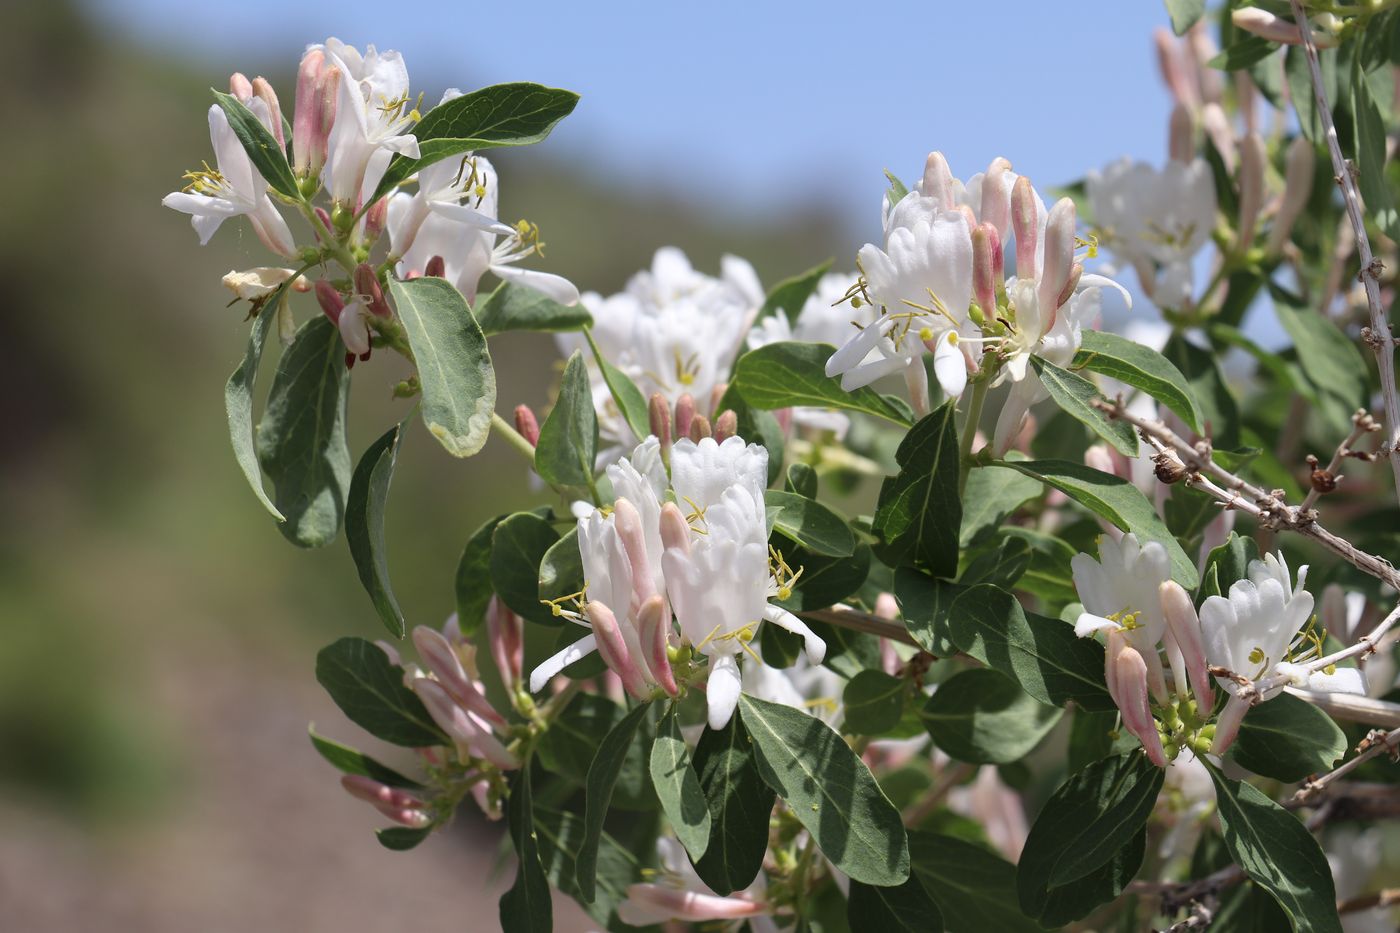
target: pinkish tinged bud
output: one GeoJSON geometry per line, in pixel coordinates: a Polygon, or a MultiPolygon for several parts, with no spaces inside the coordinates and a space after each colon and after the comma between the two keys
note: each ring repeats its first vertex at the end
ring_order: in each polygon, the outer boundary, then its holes
{"type": "Polygon", "coordinates": [[[668,920],[674,920],[698,922],[736,919],[771,913],[772,908],[761,902],[754,901],[741,894],[725,897],[686,889],[651,883],[637,883],[627,887],[626,897],[617,907],[619,919],[631,926],[648,926],[668,920]]]}
{"type": "Polygon", "coordinates": [[[319,305],[328,318],[334,323],[338,324],[345,305],[344,299],[328,280],[322,279],[315,282],[314,289],[319,305]]]}
{"type": "Polygon", "coordinates": [[[1188,165],[1193,159],[1195,151],[1194,132],[1194,121],[1190,109],[1179,103],[1172,111],[1169,127],[1169,156],[1171,160],[1188,165]]]}
{"type": "Polygon", "coordinates": [[[1114,454],[1107,445],[1099,443],[1086,448],[1084,455],[1085,465],[1091,468],[1108,474],[1121,476],[1114,454]]]}
{"type": "Polygon", "coordinates": [[[1122,713],[1124,726],[1140,740],[1150,761],[1160,767],[1167,767],[1167,761],[1151,711],[1147,685],[1147,666],[1141,654],[1128,644],[1123,633],[1116,630],[1109,633],[1106,674],[1109,691],[1122,713]]]}
{"type": "Polygon", "coordinates": [[[355,291],[365,299],[370,312],[381,318],[387,319],[392,317],[392,312],[385,299],[374,268],[368,263],[361,263],[356,268],[354,274],[355,291]]]}
{"type": "Polygon", "coordinates": [[[693,441],[697,443],[701,440],[713,436],[711,424],[708,418],[700,414],[696,414],[691,422],[688,437],[693,441]]]}
{"type": "Polygon", "coordinates": [[[386,196],[373,203],[365,213],[364,224],[364,238],[371,243],[379,239],[383,232],[387,223],[388,197],[386,196]]]}
{"type": "Polygon", "coordinates": [[[509,691],[514,689],[521,683],[523,659],[523,620],[493,595],[488,604],[485,621],[489,646],[503,683],[509,691]]]}
{"type": "Polygon", "coordinates": [[[1224,81],[1221,72],[1207,64],[1217,56],[1219,50],[1203,20],[1190,30],[1185,38],[1194,66],[1202,102],[1219,104],[1223,98],[1224,81]]]}
{"type": "Polygon", "coordinates": [[[353,797],[370,803],[386,816],[398,823],[415,828],[421,828],[431,824],[431,818],[421,809],[427,805],[413,794],[393,788],[365,776],[348,774],[341,777],[342,787],[353,797]]]}
{"type": "Polygon", "coordinates": [[[935,198],[943,209],[950,209],[954,203],[952,177],[948,163],[942,153],[936,151],[930,153],[927,158],[922,180],[922,194],[935,198]]]}
{"type": "Polygon", "coordinates": [[[430,277],[436,277],[440,278],[445,277],[445,260],[443,256],[439,255],[434,255],[428,260],[423,271],[423,275],[430,277]]]}
{"type": "Polygon", "coordinates": [[[1171,32],[1159,26],[1154,32],[1154,43],[1159,67],[1163,80],[1176,103],[1191,106],[1197,105],[1195,89],[1186,72],[1181,61],[1178,46],[1171,32]]]}
{"type": "Polygon", "coordinates": [[[1005,237],[1010,221],[1010,194],[1011,184],[1007,174],[1011,172],[1011,163],[1003,157],[998,157],[993,160],[984,177],[981,189],[981,196],[980,214],[982,222],[991,224],[996,230],[999,240],[1005,237]]]}
{"type": "Polygon", "coordinates": [[[252,95],[264,101],[269,110],[272,132],[281,149],[285,150],[286,143],[283,126],[283,119],[278,98],[270,83],[264,78],[260,76],[252,81],[251,91],[252,95]]]}
{"type": "Polygon", "coordinates": [[[1272,13],[1256,7],[1241,7],[1231,12],[1231,20],[1235,27],[1274,42],[1293,45],[1302,44],[1302,35],[1298,24],[1280,18],[1272,13]]]}
{"type": "MultiPolygon", "coordinates": [[[[966,368],[961,352],[954,348],[951,357],[949,353],[949,342],[954,339],[954,332],[950,330],[935,340],[924,341],[925,346],[935,355],[935,372],[941,382],[950,371],[954,373],[949,379],[949,390],[956,388],[957,392],[949,391],[951,396],[960,396],[962,389],[955,384],[959,376],[956,372],[958,367],[966,368]]],[[[921,419],[930,412],[928,375],[922,360],[916,358],[904,367],[903,373],[910,404],[916,419],[921,419]]]]}
{"type": "Polygon", "coordinates": [[[737,434],[737,415],[731,408],[720,413],[714,424],[714,437],[717,442],[721,442],[737,434]]]}
{"type": "Polygon", "coordinates": [[[1075,203],[1070,198],[1062,198],[1050,209],[1045,232],[1045,245],[1041,275],[1037,287],[1037,297],[1041,319],[1044,323],[1042,334],[1052,326],[1056,312],[1060,305],[1060,295],[1071,278],[1074,262],[1076,219],[1075,203]]]}
{"type": "Polygon", "coordinates": [[[587,604],[586,615],[592,626],[598,652],[606,664],[618,677],[628,694],[639,700],[646,699],[650,692],[646,678],[631,655],[615,615],[609,607],[597,600],[587,604]]]}
{"type": "MultiPolygon", "coordinates": [[[[1069,277],[1057,298],[1056,308],[1063,307],[1071,298],[1078,287],[1083,271],[1083,263],[1076,262],[1072,265],[1069,277]]],[[[1053,315],[1051,319],[1052,325],[1054,320],[1053,315]]]]}
{"type": "Polygon", "coordinates": [[[675,416],[673,424],[673,429],[677,438],[688,437],[691,432],[692,422],[696,414],[696,409],[694,399],[689,393],[681,395],[675,404],[675,416]]]}
{"type": "Polygon", "coordinates": [[[1209,753],[1216,755],[1223,755],[1233,743],[1236,738],[1243,719],[1250,708],[1250,701],[1241,699],[1237,696],[1231,696],[1225,705],[1216,721],[1216,730],[1209,753]]]}
{"type": "Polygon", "coordinates": [[[1199,709],[1204,712],[1210,710],[1214,704],[1214,695],[1202,638],[1201,626],[1192,599],[1178,583],[1166,580],[1159,588],[1161,606],[1171,633],[1182,655],[1190,683],[1199,709]]]}
{"type": "Polygon", "coordinates": [[[440,631],[456,651],[467,644],[467,640],[461,630],[460,621],[457,613],[453,612],[445,621],[440,631]]]}
{"type": "Polygon", "coordinates": [[[1267,154],[1262,137],[1257,133],[1251,133],[1245,137],[1242,144],[1239,176],[1240,200],[1236,250],[1241,253],[1251,245],[1263,202],[1265,173],[1267,169],[1267,154]]]}
{"type": "Polygon", "coordinates": [[[632,610],[639,610],[641,605],[657,593],[655,576],[650,565],[645,532],[640,514],[634,505],[624,497],[618,497],[614,504],[615,530],[627,556],[631,571],[633,587],[632,610]]]}
{"type": "Polygon", "coordinates": [[[483,758],[500,768],[507,769],[518,767],[518,761],[491,732],[488,724],[457,704],[440,683],[428,678],[421,678],[413,682],[412,687],[435,722],[458,746],[459,751],[475,757],[483,758]]]}
{"type": "Polygon", "coordinates": [[[242,72],[235,72],[230,76],[229,85],[229,93],[245,105],[250,102],[253,96],[253,88],[251,83],[242,72]]]}
{"type": "Polygon", "coordinates": [[[963,204],[953,209],[962,214],[967,225],[969,232],[978,225],[978,220],[976,214],[970,206],[963,204]]]}
{"type": "Polygon", "coordinates": [[[670,630],[669,613],[662,595],[653,595],[642,604],[638,618],[639,635],[645,662],[653,679],[672,697],[678,695],[678,686],[675,680],[668,654],[670,630]]]}
{"type": "MultiPolygon", "coordinates": [[[[882,637],[879,641],[881,665],[882,669],[891,676],[897,675],[901,662],[892,642],[887,638],[882,637]]],[[[898,618],[899,610],[895,597],[890,592],[881,592],[877,597],[873,614],[882,619],[893,621],[898,618]]]]}
{"type": "Polygon", "coordinates": [[[412,631],[412,640],[422,660],[452,698],[466,710],[470,711],[494,725],[505,725],[506,721],[490,704],[478,686],[467,674],[456,651],[444,635],[429,626],[419,625],[412,631]]]}
{"type": "Polygon", "coordinates": [[[711,392],[709,405],[706,411],[707,417],[714,418],[718,413],[720,404],[728,387],[727,383],[722,382],[713,387],[711,392]]]}
{"type": "Polygon", "coordinates": [[[1202,124],[1206,134],[1220,155],[1221,159],[1227,170],[1233,172],[1238,159],[1237,147],[1229,118],[1219,104],[1211,103],[1204,106],[1201,113],[1202,124]]]}
{"type": "Polygon", "coordinates": [[[522,404],[515,408],[514,417],[516,430],[533,446],[537,446],[540,434],[540,427],[535,414],[529,406],[522,404]]]}
{"type": "Polygon", "coordinates": [[[1016,241],[1016,273],[1019,278],[1032,279],[1034,274],[1039,235],[1038,216],[1040,209],[1035,191],[1028,177],[1020,176],[1013,186],[1011,200],[1011,216],[1013,233],[1016,241]]]}
{"type": "Polygon", "coordinates": [[[988,318],[995,317],[997,304],[996,286],[1001,283],[1001,277],[998,273],[1002,252],[1000,238],[994,225],[984,222],[971,230],[971,239],[973,260],[972,277],[974,298],[988,318]]]}
{"type": "Polygon", "coordinates": [[[321,74],[325,66],[325,53],[319,49],[308,50],[303,57],[299,67],[295,99],[295,110],[293,122],[293,166],[298,177],[313,174],[311,166],[313,157],[315,132],[319,121],[319,107],[318,88],[321,74]]]}
{"type": "Polygon", "coordinates": [[[671,412],[664,396],[659,393],[655,393],[650,397],[648,410],[650,433],[658,438],[663,457],[667,457],[672,440],[671,427],[671,412]]]}
{"type": "Polygon", "coordinates": [[[688,556],[690,549],[690,528],[679,507],[673,502],[667,502],[662,506],[660,516],[660,528],[663,546],[667,550],[676,550],[688,556]]]}
{"type": "Polygon", "coordinates": [[[1286,155],[1285,186],[1282,200],[1271,229],[1267,247],[1269,254],[1277,254],[1287,241],[1297,220],[1311,195],[1315,164],[1315,150],[1311,142],[1299,134],[1290,145],[1286,155]]]}

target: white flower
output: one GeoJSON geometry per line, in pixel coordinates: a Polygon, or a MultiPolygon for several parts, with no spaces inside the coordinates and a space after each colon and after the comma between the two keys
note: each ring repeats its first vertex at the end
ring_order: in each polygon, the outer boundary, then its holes
{"type": "MultiPolygon", "coordinates": [[[[167,195],[161,202],[165,206],[190,215],[201,244],[206,244],[225,219],[247,215],[262,243],[278,254],[289,257],[295,256],[295,244],[289,228],[267,194],[267,183],[253,166],[245,150],[234,133],[222,108],[214,104],[207,113],[217,168],[188,172],[185,177],[191,181],[184,190],[167,195]]],[[[267,126],[270,122],[268,107],[260,98],[252,98],[247,103],[248,108],[267,126]]]]}
{"type": "MultiPolygon", "coordinates": [[[[681,250],[668,246],[657,250],[650,269],[634,274],[623,292],[606,297],[590,292],[581,297],[594,320],[592,333],[602,355],[635,381],[645,398],[659,392],[671,407],[685,394],[696,400],[698,410],[708,416],[713,390],[727,379],[747,331],[765,296],[751,265],[738,257],[724,256],[718,279],[696,271],[681,250]]],[[[590,357],[589,366],[602,436],[614,444],[626,444],[632,436],[590,357]]],[[[585,345],[582,336],[571,334],[556,338],[565,356],[585,345]]]]}
{"type": "Polygon", "coordinates": [[[336,113],[329,137],[325,170],[325,186],[334,200],[352,210],[358,210],[363,199],[373,193],[395,153],[415,158],[420,154],[418,139],[410,132],[417,117],[416,103],[410,96],[408,74],[400,53],[391,50],[380,55],[372,44],[363,53],[335,38],[331,38],[321,47],[341,73],[336,113]]]}
{"type": "Polygon", "coordinates": [[[1216,197],[1210,165],[1198,158],[1188,163],[1171,160],[1161,171],[1145,163],[1123,158],[1098,171],[1089,171],[1086,180],[1087,194],[1102,241],[1120,260],[1136,268],[1144,289],[1160,307],[1178,309],[1190,307],[1194,293],[1191,260],[1209,240],[1216,218],[1216,197]]]}
{"type": "MultiPolygon", "coordinates": [[[[1159,592],[1161,584],[1170,579],[1170,557],[1159,542],[1140,544],[1135,534],[1128,533],[1118,541],[1104,535],[1098,540],[1099,561],[1084,553],[1076,554],[1071,561],[1074,582],[1084,608],[1074,626],[1077,636],[1088,637],[1099,631],[1122,631],[1128,643],[1145,656],[1155,657],[1166,626],[1160,603],[1159,592]]],[[[1154,693],[1164,695],[1164,685],[1157,689],[1163,675],[1159,660],[1155,668],[1154,693]]]]}

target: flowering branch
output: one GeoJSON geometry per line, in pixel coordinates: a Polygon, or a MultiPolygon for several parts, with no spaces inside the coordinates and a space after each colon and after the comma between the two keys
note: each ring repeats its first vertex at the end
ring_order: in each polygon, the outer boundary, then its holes
{"type": "Polygon", "coordinates": [[[1394,366],[1395,343],[1380,296],[1379,276],[1383,266],[1373,255],[1365,227],[1364,217],[1351,166],[1341,152],[1330,103],[1327,98],[1315,41],[1301,0],[1290,0],[1293,16],[1300,29],[1301,41],[1307,60],[1317,106],[1316,111],[1322,125],[1337,182],[1354,232],[1360,264],[1359,278],[1365,288],[1371,325],[1363,331],[1363,338],[1376,353],[1386,414],[1386,441],[1382,449],[1389,459],[1399,495],[1400,491],[1400,456],[1395,455],[1400,444],[1400,393],[1397,388],[1394,366]]]}
{"type": "Polygon", "coordinates": [[[1388,754],[1395,758],[1400,755],[1400,727],[1387,733],[1381,730],[1373,730],[1358,746],[1356,756],[1327,774],[1305,783],[1288,802],[1289,806],[1307,806],[1323,796],[1328,787],[1341,779],[1367,761],[1383,754],[1388,754]]]}

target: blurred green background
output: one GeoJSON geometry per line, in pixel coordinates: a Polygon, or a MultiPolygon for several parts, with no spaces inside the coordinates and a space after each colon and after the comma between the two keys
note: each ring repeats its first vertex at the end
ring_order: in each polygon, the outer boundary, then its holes
{"type": "MultiPolygon", "coordinates": [[[[358,582],[343,538],[319,552],[299,552],[286,543],[246,487],[232,457],[222,407],[222,385],[243,353],[247,324],[219,280],[223,273],[270,261],[245,223],[230,223],[202,250],[185,217],[159,207],[160,198],[210,151],[203,110],[226,77],[113,40],[68,1],[6,3],[0,37],[0,108],[8,129],[0,160],[6,191],[0,222],[0,281],[4,281],[0,376],[6,427],[0,458],[0,897],[6,930],[119,930],[382,929],[411,915],[431,928],[495,916],[494,900],[481,900],[495,853],[495,830],[463,825],[407,856],[382,851],[370,834],[378,815],[346,796],[305,739],[306,725],[357,745],[368,742],[320,693],[312,675],[316,649],[341,633],[378,637],[380,625],[358,582]]],[[[539,222],[549,245],[543,268],[569,276],[584,289],[615,290],[665,242],[683,246],[701,269],[715,270],[722,251],[749,257],[767,283],[855,249],[855,238],[822,203],[770,226],[618,181],[616,188],[551,154],[547,146],[495,158],[503,179],[502,215],[539,222]]],[[[408,436],[394,483],[389,532],[395,586],[411,623],[440,623],[452,607],[452,573],[465,539],[483,518],[533,498],[517,454],[498,441],[470,461],[453,461],[421,428],[408,436]]],[[[557,353],[546,337],[508,335],[493,341],[502,410],[546,402],[557,353]]],[[[356,456],[405,409],[389,395],[402,370],[387,352],[353,370],[351,444],[356,456]]],[[[307,296],[295,297],[299,320],[319,311],[307,296]]],[[[289,72],[268,75],[291,103],[289,72]]]]}

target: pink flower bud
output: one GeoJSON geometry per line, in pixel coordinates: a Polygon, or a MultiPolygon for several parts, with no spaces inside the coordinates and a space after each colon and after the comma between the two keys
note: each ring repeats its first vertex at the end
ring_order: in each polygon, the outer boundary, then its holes
{"type": "Polygon", "coordinates": [[[921,190],[924,195],[935,198],[943,209],[951,209],[954,203],[952,174],[946,159],[941,152],[934,151],[928,154],[923,174],[921,190]]]}
{"type": "Polygon", "coordinates": [[[659,393],[654,393],[649,400],[649,423],[651,434],[658,439],[663,458],[668,458],[672,438],[671,429],[671,414],[669,406],[664,396],[659,393]]]}
{"type": "Polygon", "coordinates": [[[334,323],[338,324],[345,305],[344,299],[331,283],[324,278],[315,282],[314,289],[319,305],[328,318],[334,323]]]}
{"type": "Polygon", "coordinates": [[[1231,18],[1233,25],[1238,28],[1274,42],[1285,44],[1298,45],[1302,43],[1302,35],[1298,24],[1280,18],[1272,13],[1257,7],[1241,7],[1232,11],[1231,18]]]}
{"type": "Polygon", "coordinates": [[[1236,249],[1241,252],[1248,249],[1253,240],[1256,226],[1263,203],[1265,174],[1267,170],[1267,154],[1263,138],[1257,133],[1250,133],[1243,139],[1239,174],[1240,194],[1236,249]]]}
{"type": "Polygon", "coordinates": [[[764,915],[771,911],[764,903],[753,901],[742,895],[723,897],[707,893],[649,883],[640,883],[628,886],[626,897],[618,906],[618,916],[626,924],[636,926],[649,926],[668,920],[698,921],[725,920],[764,915]]]}
{"type": "Polygon", "coordinates": [[[999,233],[993,224],[984,222],[973,228],[971,236],[973,263],[972,273],[973,293],[978,304],[988,318],[995,317],[997,304],[996,286],[1001,283],[1002,250],[999,233]]]}
{"type": "Polygon", "coordinates": [[[371,243],[379,239],[385,228],[387,221],[388,202],[389,198],[385,196],[374,202],[364,215],[364,239],[371,243]]]}
{"type": "Polygon", "coordinates": [[[1039,234],[1038,218],[1039,208],[1035,191],[1028,177],[1020,176],[1012,187],[1011,212],[1013,233],[1016,241],[1016,273],[1019,278],[1032,279],[1034,275],[1039,234]]]}
{"type": "Polygon", "coordinates": [[[728,387],[727,383],[722,382],[715,385],[711,391],[709,404],[705,413],[712,419],[717,416],[720,404],[728,387]]]}
{"type": "Polygon", "coordinates": [[[1074,261],[1076,218],[1075,202],[1068,198],[1062,198],[1050,209],[1045,232],[1045,245],[1041,276],[1037,286],[1037,296],[1043,327],[1041,333],[1048,331],[1053,324],[1056,312],[1060,305],[1060,296],[1071,277],[1074,261]]]}
{"type": "Polygon", "coordinates": [[[678,687],[672,670],[668,653],[670,638],[670,612],[662,595],[652,595],[641,607],[638,618],[639,635],[645,662],[653,679],[672,697],[678,695],[678,687]]]}
{"type": "Polygon", "coordinates": [[[690,394],[684,393],[678,399],[675,406],[675,416],[673,424],[673,429],[677,438],[688,437],[691,432],[692,422],[696,413],[696,406],[693,398],[690,394]]]}
{"type": "Polygon", "coordinates": [[[320,49],[310,49],[303,57],[298,70],[293,127],[293,166],[297,175],[304,177],[313,173],[312,163],[315,152],[315,137],[320,118],[319,84],[325,65],[325,53],[320,49]]]}
{"type": "MultiPolygon", "coordinates": [[[[329,138],[336,115],[339,91],[342,76],[338,66],[319,67],[312,89],[306,100],[306,108],[302,107],[301,85],[299,76],[297,111],[298,124],[305,126],[300,135],[303,142],[299,152],[297,148],[298,130],[294,125],[294,157],[297,161],[298,173],[304,176],[318,176],[326,160],[329,138]],[[304,125],[301,120],[303,109],[308,113],[304,125]]],[[[307,66],[305,59],[302,65],[307,66]]]]}
{"type": "Polygon", "coordinates": [[[421,828],[431,824],[431,818],[423,809],[426,805],[420,798],[408,792],[394,788],[364,776],[347,774],[341,777],[342,787],[353,797],[370,803],[383,814],[398,823],[415,828],[421,828]]]}
{"type": "MultiPolygon", "coordinates": [[[[1063,307],[1072,297],[1078,286],[1083,273],[1083,263],[1075,261],[1071,267],[1070,274],[1056,300],[1056,308],[1063,307]]],[[[1054,320],[1052,315],[1051,324],[1054,320]]]]}
{"type": "Polygon", "coordinates": [[[1218,55],[1219,49],[1203,21],[1197,23],[1187,34],[1185,38],[1195,69],[1196,82],[1199,87],[1202,102],[1220,104],[1223,98],[1224,81],[1221,72],[1207,64],[1218,55]]]}
{"type": "Polygon", "coordinates": [[[1286,160],[1284,194],[1270,232],[1267,248],[1270,255],[1276,255],[1288,240],[1296,221],[1310,197],[1314,178],[1315,154],[1313,144],[1300,134],[1294,140],[1287,151],[1286,160]]]}
{"type": "Polygon", "coordinates": [[[998,234],[998,242],[1005,237],[1010,221],[1010,184],[1007,175],[1011,169],[1011,163],[1003,157],[998,157],[993,160],[983,179],[981,190],[981,202],[980,209],[981,221],[992,225],[998,234]]]}
{"type": "Polygon", "coordinates": [[[1154,45],[1156,50],[1158,64],[1163,80],[1176,103],[1189,106],[1198,105],[1196,90],[1184,68],[1175,38],[1170,31],[1159,26],[1154,32],[1154,45]]]}
{"type": "Polygon", "coordinates": [[[1210,750],[1212,755],[1223,755],[1235,741],[1244,716],[1250,708],[1249,701],[1232,695],[1222,710],[1216,722],[1216,730],[1210,750]]]}
{"type": "Polygon", "coordinates": [[[717,442],[721,442],[737,434],[737,415],[731,408],[720,413],[714,424],[714,437],[717,442]]]}
{"type": "Polygon", "coordinates": [[[1169,127],[1169,156],[1171,160],[1187,165],[1193,160],[1195,151],[1194,130],[1194,120],[1190,109],[1179,103],[1172,111],[1169,127]]]}
{"type": "Polygon", "coordinates": [[[423,271],[423,275],[430,277],[436,277],[441,278],[445,277],[445,260],[443,256],[439,255],[433,255],[427,262],[423,271]]]}
{"type": "Polygon", "coordinates": [[[419,625],[412,631],[412,640],[422,660],[452,698],[465,709],[475,713],[480,717],[495,726],[504,726],[507,722],[491,705],[475,682],[466,672],[456,651],[444,635],[429,626],[419,625]]]}
{"type": "Polygon", "coordinates": [[[1170,631],[1182,656],[1198,708],[1203,714],[1214,707],[1214,695],[1199,621],[1192,599],[1178,583],[1169,580],[1159,586],[1159,595],[1162,609],[1170,631]]]}
{"type": "Polygon", "coordinates": [[[631,655],[616,617],[610,608],[598,601],[591,601],[586,608],[586,614],[594,633],[598,653],[607,665],[618,677],[627,693],[636,699],[644,700],[651,694],[646,678],[631,655]]]}
{"type": "Polygon", "coordinates": [[[1140,740],[1150,760],[1160,767],[1167,767],[1167,762],[1150,706],[1147,682],[1147,666],[1141,654],[1128,644],[1122,631],[1114,630],[1109,633],[1106,660],[1106,673],[1109,692],[1122,713],[1124,726],[1140,740]]]}
{"type": "Polygon", "coordinates": [[[245,105],[250,102],[253,96],[253,88],[251,83],[242,72],[235,72],[230,76],[229,85],[229,93],[245,105]]]}
{"type": "Polygon", "coordinates": [[[366,262],[358,265],[355,270],[354,281],[357,293],[365,299],[370,312],[381,318],[388,319],[392,317],[392,312],[385,299],[374,268],[366,262]]]}
{"type": "Polygon", "coordinates": [[[667,550],[677,550],[684,554],[688,555],[690,550],[690,528],[679,507],[673,502],[667,502],[662,506],[660,516],[660,528],[663,546],[667,550]]]}
{"type": "Polygon", "coordinates": [[[1091,446],[1085,450],[1084,457],[1085,465],[1108,474],[1123,477],[1119,470],[1119,463],[1111,449],[1105,444],[1099,443],[1091,446]]]}
{"type": "Polygon", "coordinates": [[[648,600],[657,593],[656,582],[649,560],[645,532],[640,514],[634,505],[624,497],[618,497],[614,505],[615,530],[627,556],[631,571],[633,587],[631,610],[635,612],[648,600]]]}
{"type": "Polygon", "coordinates": [[[440,682],[429,678],[419,678],[412,683],[412,687],[437,725],[458,745],[459,751],[474,757],[482,758],[503,769],[518,767],[518,761],[491,732],[487,723],[458,704],[440,682]]]}
{"type": "Polygon", "coordinates": [[[281,149],[285,150],[286,144],[283,125],[283,118],[278,98],[270,83],[264,78],[260,76],[252,81],[251,90],[252,95],[264,101],[269,110],[271,125],[271,130],[281,149]]]}
{"type": "Polygon", "coordinates": [[[688,435],[691,441],[698,443],[700,440],[714,436],[713,435],[711,424],[708,418],[701,414],[696,414],[691,421],[690,428],[688,435]]]}
{"type": "Polygon", "coordinates": [[[1232,126],[1222,107],[1216,103],[1209,103],[1204,106],[1201,113],[1202,124],[1206,134],[1220,155],[1221,159],[1227,170],[1233,172],[1238,159],[1237,149],[1232,126]]]}
{"type": "Polygon", "coordinates": [[[521,683],[523,660],[523,620],[493,595],[488,604],[485,617],[487,637],[493,659],[507,690],[513,690],[521,683]]]}
{"type": "Polygon", "coordinates": [[[537,446],[540,434],[540,427],[535,414],[529,406],[522,404],[515,407],[514,418],[516,430],[533,446],[537,446]]]}

